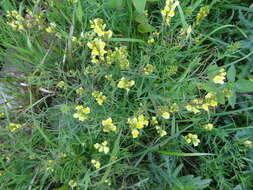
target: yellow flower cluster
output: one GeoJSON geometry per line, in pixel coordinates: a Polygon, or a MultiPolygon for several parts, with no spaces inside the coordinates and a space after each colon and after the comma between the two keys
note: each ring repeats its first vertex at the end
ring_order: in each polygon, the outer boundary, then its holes
{"type": "Polygon", "coordinates": [[[114,51],[110,50],[108,51],[106,59],[106,62],[108,65],[112,65],[114,63],[118,64],[121,69],[125,70],[129,68],[129,62],[127,57],[128,57],[127,47],[126,46],[122,46],[120,47],[116,47],[114,51]]]}
{"type": "Polygon", "coordinates": [[[168,119],[170,118],[170,112],[169,112],[167,107],[160,107],[159,110],[160,116],[167,120],[168,119]]]}
{"type": "Polygon", "coordinates": [[[141,129],[145,126],[148,126],[149,122],[147,118],[144,115],[140,114],[140,115],[136,117],[128,118],[127,124],[128,123],[131,130],[132,130],[131,134],[132,133],[133,138],[137,138],[139,135],[139,130],[137,129],[141,129]]]}
{"type": "Polygon", "coordinates": [[[110,118],[107,119],[102,121],[103,129],[104,132],[108,132],[112,131],[115,132],[117,128],[112,122],[112,119],[110,118]]]}
{"type": "Polygon", "coordinates": [[[198,140],[198,135],[190,133],[187,134],[189,135],[184,136],[184,140],[185,139],[187,143],[192,144],[195,146],[199,146],[198,145],[200,142],[199,138],[198,140]]]}
{"type": "Polygon", "coordinates": [[[209,15],[209,11],[210,11],[208,6],[204,6],[206,7],[202,7],[198,13],[196,17],[196,25],[199,25],[204,18],[207,17],[208,13],[209,15]]]}
{"type": "Polygon", "coordinates": [[[186,105],[187,112],[188,111],[193,112],[195,114],[200,113],[201,110],[209,111],[210,109],[210,107],[216,107],[218,104],[217,100],[215,95],[211,93],[208,93],[205,97],[204,101],[203,99],[194,99],[191,104],[186,105]]]}
{"type": "Polygon", "coordinates": [[[11,11],[7,11],[7,17],[9,18],[13,18],[14,20],[10,22],[7,22],[8,25],[11,26],[14,31],[23,31],[25,30],[23,24],[23,22],[26,20],[22,17],[24,16],[19,15],[17,11],[15,10],[11,11]]]}
{"type": "Polygon", "coordinates": [[[217,84],[224,84],[224,80],[226,79],[225,75],[226,77],[226,73],[224,69],[220,69],[218,74],[213,78],[213,82],[217,84]]]}
{"type": "Polygon", "coordinates": [[[50,171],[51,172],[55,171],[54,170],[53,166],[54,162],[53,160],[48,160],[46,164],[47,164],[47,166],[46,170],[50,171]]]}
{"type": "Polygon", "coordinates": [[[106,45],[104,41],[101,40],[103,39],[96,38],[90,42],[87,43],[87,45],[91,50],[91,61],[94,63],[104,62],[105,59],[104,56],[106,52],[105,47],[106,45]]]}
{"type": "Polygon", "coordinates": [[[169,113],[173,113],[172,114],[179,111],[179,107],[177,103],[173,103],[170,107],[169,111],[171,112],[169,113]]]}
{"type": "Polygon", "coordinates": [[[126,79],[125,77],[122,77],[118,83],[117,87],[120,88],[124,89],[128,92],[133,85],[135,84],[135,81],[126,79]]]}
{"type": "Polygon", "coordinates": [[[71,188],[73,188],[77,186],[77,182],[73,180],[70,180],[68,184],[71,188]]]}
{"type": "Polygon", "coordinates": [[[13,19],[9,22],[6,23],[11,26],[11,28],[15,31],[21,31],[19,32],[25,31],[25,28],[30,28],[34,25],[38,26],[39,29],[42,29],[43,27],[43,23],[42,16],[43,18],[43,13],[41,12],[34,16],[31,10],[27,8],[26,10],[25,8],[25,17],[19,14],[18,13],[16,10],[11,11],[7,11],[7,15],[6,15],[9,19],[13,19]]]}
{"type": "Polygon", "coordinates": [[[46,30],[46,32],[51,33],[55,33],[56,31],[56,24],[52,22],[53,23],[50,23],[48,27],[44,30],[46,30]]]}
{"type": "Polygon", "coordinates": [[[105,141],[100,144],[98,143],[94,144],[94,148],[98,150],[98,152],[104,152],[106,155],[110,150],[108,146],[107,147],[108,142],[106,141],[105,141]]]}
{"type": "Polygon", "coordinates": [[[159,32],[153,32],[151,36],[150,36],[148,40],[148,44],[153,44],[155,42],[155,38],[158,38],[159,36],[159,32]]]}
{"type": "Polygon", "coordinates": [[[90,108],[88,107],[84,107],[81,105],[79,105],[75,107],[75,110],[77,110],[76,113],[73,114],[73,117],[76,118],[77,118],[81,121],[87,120],[88,119],[87,115],[90,114],[90,108]]]}
{"type": "Polygon", "coordinates": [[[170,22],[172,17],[174,17],[175,13],[175,10],[178,5],[179,5],[179,1],[175,0],[177,1],[171,0],[166,0],[166,3],[164,8],[161,12],[164,22],[167,25],[169,25],[170,22]]]}
{"type": "Polygon", "coordinates": [[[91,27],[93,29],[94,33],[98,35],[98,36],[106,39],[110,39],[112,36],[113,32],[111,30],[105,31],[106,25],[105,23],[104,25],[103,19],[97,18],[92,21],[90,21],[91,27]]]}
{"type": "Polygon", "coordinates": [[[64,81],[60,81],[59,83],[58,81],[57,87],[63,89],[63,90],[67,90],[67,87],[64,81]]]}
{"type": "Polygon", "coordinates": [[[77,89],[76,92],[79,96],[82,96],[85,92],[84,88],[82,87],[81,87],[77,89]]]}
{"type": "Polygon", "coordinates": [[[153,73],[154,69],[153,65],[149,64],[148,64],[144,67],[143,72],[144,70],[144,75],[151,75],[149,74],[153,73]]]}
{"type": "Polygon", "coordinates": [[[170,66],[167,70],[167,75],[171,76],[172,75],[176,74],[178,70],[178,66],[174,65],[170,66]]]}
{"type": "Polygon", "coordinates": [[[98,91],[94,91],[92,94],[92,95],[96,100],[99,105],[102,105],[103,103],[107,98],[104,94],[103,96],[103,93],[98,91]]]}
{"type": "Polygon", "coordinates": [[[94,159],[92,159],[91,162],[96,169],[99,169],[101,166],[100,162],[94,159]]]}
{"type": "Polygon", "coordinates": [[[89,35],[89,38],[91,38],[91,41],[88,42],[87,45],[91,50],[91,61],[94,63],[104,62],[105,60],[105,56],[106,52],[105,48],[106,44],[103,40],[104,39],[110,39],[112,36],[112,32],[111,30],[105,31],[106,25],[107,24],[104,24],[103,20],[99,18],[97,18],[95,19],[90,21],[91,27],[93,29],[93,33],[89,35]]]}
{"type": "Polygon", "coordinates": [[[23,127],[22,126],[21,124],[11,123],[6,127],[6,128],[12,132],[14,132],[19,129],[23,127]]]}
{"type": "Polygon", "coordinates": [[[161,137],[165,136],[166,134],[167,136],[167,132],[160,127],[161,126],[156,126],[156,130],[157,132],[160,136],[161,137]]]}
{"type": "Polygon", "coordinates": [[[208,131],[211,131],[213,129],[214,125],[210,123],[209,123],[205,125],[204,124],[203,128],[208,131]]]}

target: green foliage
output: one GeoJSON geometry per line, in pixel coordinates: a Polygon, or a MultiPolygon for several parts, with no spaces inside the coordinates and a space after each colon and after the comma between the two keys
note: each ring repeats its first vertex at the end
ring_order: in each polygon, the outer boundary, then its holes
{"type": "Polygon", "coordinates": [[[156,0],[109,0],[105,1],[87,0],[74,0],[22,1],[2,0],[0,4],[0,136],[0,189],[34,190],[47,189],[58,190],[77,189],[96,190],[128,189],[153,190],[169,189],[176,190],[232,190],[253,190],[252,160],[253,156],[252,147],[253,81],[252,23],[253,15],[251,1],[229,0],[194,1],[190,0],[180,1],[180,5],[156,0]],[[165,5],[171,9],[163,12],[165,5]]]}

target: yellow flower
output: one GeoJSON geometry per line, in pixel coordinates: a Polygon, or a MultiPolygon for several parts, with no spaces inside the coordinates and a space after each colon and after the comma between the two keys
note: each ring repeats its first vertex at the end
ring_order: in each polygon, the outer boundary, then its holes
{"type": "Polygon", "coordinates": [[[72,115],[74,116],[72,117],[77,118],[81,121],[87,120],[88,119],[87,115],[90,114],[90,108],[88,107],[84,107],[81,105],[79,105],[75,107],[75,111],[76,110],[78,111],[72,115]]]}
{"type": "Polygon", "coordinates": [[[148,17],[148,10],[144,10],[144,16],[147,17],[148,17]]]}
{"type": "Polygon", "coordinates": [[[77,186],[77,182],[73,180],[70,180],[69,183],[68,183],[71,188],[73,188],[77,186]]]}
{"type": "Polygon", "coordinates": [[[103,19],[97,18],[95,19],[90,21],[91,25],[91,27],[94,31],[99,37],[103,37],[107,39],[111,38],[113,33],[111,30],[105,31],[106,26],[107,25],[103,23],[103,19]]]}
{"type": "Polygon", "coordinates": [[[57,32],[55,31],[56,27],[56,24],[54,23],[50,23],[49,27],[46,28],[46,32],[51,33],[57,32]]]}
{"type": "Polygon", "coordinates": [[[213,78],[213,82],[217,84],[224,84],[224,81],[226,78],[225,79],[226,73],[224,69],[220,69],[218,73],[218,75],[217,75],[213,78]]]}
{"type": "Polygon", "coordinates": [[[100,162],[96,160],[92,159],[91,162],[97,170],[98,169],[102,166],[101,165],[100,162]]]}
{"type": "Polygon", "coordinates": [[[112,119],[110,118],[107,119],[102,121],[102,124],[104,128],[103,129],[104,132],[107,132],[114,131],[112,132],[116,131],[117,127],[112,123],[112,119]]]}
{"type": "Polygon", "coordinates": [[[91,55],[94,56],[102,56],[100,57],[104,56],[105,52],[106,53],[105,49],[104,49],[106,45],[105,42],[104,42],[100,39],[96,38],[92,41],[87,43],[87,46],[92,50],[91,55]]]}
{"type": "Polygon", "coordinates": [[[187,134],[189,135],[184,136],[184,140],[185,139],[187,143],[192,144],[195,146],[199,146],[198,145],[200,142],[200,140],[199,140],[197,135],[190,133],[187,134]]]}
{"type": "Polygon", "coordinates": [[[133,138],[137,138],[139,135],[139,131],[137,129],[133,129],[131,133],[133,137],[133,138]]]}
{"type": "Polygon", "coordinates": [[[246,148],[252,148],[253,144],[252,146],[252,141],[248,140],[245,140],[247,141],[243,141],[245,142],[243,143],[246,148]]]}
{"type": "Polygon", "coordinates": [[[207,6],[203,7],[202,7],[196,17],[196,25],[199,25],[204,18],[209,14],[209,7],[207,6]]]}
{"type": "Polygon", "coordinates": [[[157,38],[158,36],[159,38],[159,32],[153,32],[152,35],[157,38]]]}
{"type": "Polygon", "coordinates": [[[103,96],[103,93],[98,91],[94,91],[92,94],[92,95],[96,100],[99,105],[102,105],[103,103],[107,98],[104,94],[103,96]]]}
{"type": "Polygon", "coordinates": [[[161,126],[156,126],[157,133],[161,136],[159,137],[162,137],[168,134],[167,133],[167,132],[160,127],[161,126]]]}
{"type": "Polygon", "coordinates": [[[148,41],[148,44],[153,44],[155,42],[154,38],[150,38],[148,41]]]}
{"type": "Polygon", "coordinates": [[[166,0],[166,3],[164,8],[161,12],[164,22],[164,23],[168,25],[169,24],[172,17],[174,17],[175,13],[175,10],[178,5],[179,5],[179,1],[175,1],[174,3],[174,0],[166,0]]]}
{"type": "Polygon", "coordinates": [[[209,123],[203,126],[204,129],[209,131],[213,129],[214,125],[213,127],[213,124],[209,123]]]}
{"type": "Polygon", "coordinates": [[[157,118],[156,117],[152,117],[151,120],[151,124],[154,125],[158,124],[157,118]]]}
{"type": "Polygon", "coordinates": [[[135,81],[126,79],[125,77],[122,77],[118,83],[117,87],[120,88],[124,89],[128,92],[133,85],[135,84],[135,81]]]}
{"type": "Polygon", "coordinates": [[[12,12],[8,11],[7,12],[7,17],[16,17],[18,14],[19,13],[15,10],[10,11],[12,12]]]}
{"type": "Polygon", "coordinates": [[[100,152],[104,152],[106,155],[110,150],[108,146],[107,147],[108,142],[106,141],[105,141],[100,144],[98,143],[94,144],[94,148],[98,150],[100,152]]]}
{"type": "Polygon", "coordinates": [[[31,10],[27,8],[26,7],[26,12],[30,15],[32,15],[33,14],[31,10]]]}
{"type": "Polygon", "coordinates": [[[154,69],[153,65],[149,64],[147,64],[144,68],[144,75],[150,75],[154,70],[154,69]]]}
{"type": "Polygon", "coordinates": [[[206,104],[206,103],[202,105],[202,109],[206,110],[204,111],[209,111],[209,104],[206,104]]]}
{"type": "Polygon", "coordinates": [[[162,115],[163,118],[167,120],[168,119],[170,118],[170,113],[168,112],[163,112],[162,115]]]}
{"type": "Polygon", "coordinates": [[[13,132],[21,128],[22,126],[22,125],[14,123],[10,123],[6,128],[12,132],[13,132]]]}
{"type": "Polygon", "coordinates": [[[125,70],[129,68],[129,62],[127,58],[128,56],[127,48],[126,46],[122,46],[120,47],[116,47],[114,51],[110,50],[108,51],[106,59],[106,63],[109,65],[112,65],[114,63],[118,65],[119,65],[119,67],[123,70],[125,70]]]}
{"type": "Polygon", "coordinates": [[[216,96],[214,94],[210,93],[209,93],[205,96],[205,100],[206,104],[211,105],[209,106],[215,107],[219,104],[218,103],[216,99],[216,96]]]}
{"type": "Polygon", "coordinates": [[[200,111],[195,105],[191,105],[190,104],[186,105],[187,112],[188,111],[193,112],[195,114],[199,113],[200,111]]]}
{"type": "Polygon", "coordinates": [[[218,75],[213,78],[213,82],[217,84],[224,84],[225,77],[218,75]]]}
{"type": "Polygon", "coordinates": [[[24,27],[21,22],[17,21],[13,21],[11,22],[7,22],[8,25],[15,31],[20,31],[21,32],[25,30],[24,27]]]}
{"type": "Polygon", "coordinates": [[[77,89],[76,92],[79,96],[82,96],[83,95],[85,91],[83,87],[81,87],[77,89]]]}
{"type": "Polygon", "coordinates": [[[174,113],[179,111],[179,107],[178,107],[177,103],[173,103],[171,106],[169,111],[171,112],[169,113],[174,113]]]}
{"type": "Polygon", "coordinates": [[[218,104],[219,103],[215,100],[211,100],[210,104],[212,107],[216,107],[218,104]]]}
{"type": "Polygon", "coordinates": [[[66,90],[67,88],[67,86],[64,81],[60,81],[59,83],[58,81],[57,87],[62,88],[60,89],[66,90]]]}
{"type": "Polygon", "coordinates": [[[143,127],[148,126],[149,122],[147,118],[144,115],[140,114],[140,115],[136,117],[128,118],[127,124],[128,122],[129,126],[130,127],[132,132],[131,133],[133,137],[133,138],[137,138],[139,135],[139,130],[137,129],[142,129],[143,127]]]}
{"type": "Polygon", "coordinates": [[[187,110],[188,111],[192,111],[193,107],[192,106],[188,104],[188,105],[185,106],[187,110]]]}
{"type": "Polygon", "coordinates": [[[148,126],[149,122],[147,118],[145,118],[145,116],[141,114],[142,115],[137,116],[139,117],[128,118],[128,123],[130,126],[130,127],[134,129],[134,128],[141,129],[145,126],[148,126]]]}

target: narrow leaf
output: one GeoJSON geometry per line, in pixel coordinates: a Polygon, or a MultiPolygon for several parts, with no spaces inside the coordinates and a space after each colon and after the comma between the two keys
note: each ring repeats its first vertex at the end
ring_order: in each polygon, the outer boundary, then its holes
{"type": "Polygon", "coordinates": [[[174,152],[160,151],[155,151],[159,153],[168,155],[173,156],[212,156],[216,154],[206,153],[186,153],[174,152]]]}

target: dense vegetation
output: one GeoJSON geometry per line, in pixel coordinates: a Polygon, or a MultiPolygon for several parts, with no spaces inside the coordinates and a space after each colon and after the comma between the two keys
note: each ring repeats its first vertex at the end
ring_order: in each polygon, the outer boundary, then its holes
{"type": "Polygon", "coordinates": [[[124,190],[128,189],[153,190],[253,190],[253,116],[253,5],[251,0],[164,0],[36,0],[30,1],[0,0],[0,7],[0,190],[65,190],[69,189],[82,190],[124,190]]]}

